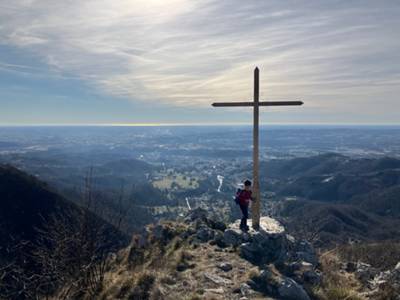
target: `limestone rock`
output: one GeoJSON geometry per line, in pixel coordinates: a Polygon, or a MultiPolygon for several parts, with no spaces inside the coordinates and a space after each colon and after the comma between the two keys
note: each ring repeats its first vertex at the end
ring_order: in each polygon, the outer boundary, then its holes
{"type": "Polygon", "coordinates": [[[286,255],[286,249],[287,239],[284,228],[279,222],[272,218],[268,217],[262,217],[260,220],[260,229],[257,231],[251,228],[251,220],[249,220],[249,224],[250,230],[247,232],[243,232],[240,228],[240,220],[238,220],[228,226],[224,233],[224,241],[226,245],[236,247],[240,246],[240,250],[242,257],[254,263],[268,263],[286,255]]]}
{"type": "Polygon", "coordinates": [[[205,226],[201,226],[197,231],[196,236],[200,241],[205,242],[206,242],[213,239],[215,234],[213,230],[205,226]]]}
{"type": "Polygon", "coordinates": [[[308,270],[303,273],[303,281],[311,284],[312,285],[318,285],[321,283],[322,277],[321,273],[318,271],[312,270],[308,270]]]}
{"type": "Polygon", "coordinates": [[[215,230],[224,231],[226,228],[226,226],[224,222],[215,219],[215,218],[211,218],[207,220],[207,223],[209,227],[215,230]]]}
{"type": "Polygon", "coordinates": [[[210,216],[208,212],[204,209],[200,208],[196,208],[196,209],[189,211],[185,218],[185,223],[192,224],[197,229],[204,225],[214,230],[223,231],[227,228],[226,227],[225,223],[219,220],[214,216],[210,216]]]}
{"type": "Polygon", "coordinates": [[[366,283],[371,280],[374,279],[375,276],[378,275],[379,271],[371,266],[371,265],[361,262],[358,262],[356,268],[355,274],[356,276],[361,282],[366,283]]]}
{"type": "Polygon", "coordinates": [[[224,248],[228,245],[225,242],[224,238],[224,234],[219,231],[216,231],[214,237],[214,244],[215,244],[219,247],[224,248]]]}
{"type": "Polygon", "coordinates": [[[240,249],[240,253],[242,257],[252,262],[256,262],[261,260],[262,256],[261,254],[260,256],[260,252],[262,252],[262,248],[261,250],[255,243],[246,242],[248,243],[245,243],[241,244],[240,249]]]}
{"type": "Polygon", "coordinates": [[[286,263],[296,261],[310,263],[314,269],[318,263],[318,259],[315,250],[309,242],[305,241],[298,241],[292,236],[286,234],[284,227],[276,220],[270,217],[262,217],[260,220],[260,229],[257,231],[251,228],[251,220],[249,220],[250,231],[246,232],[241,231],[240,226],[240,220],[238,220],[228,226],[224,233],[224,243],[229,246],[238,247],[242,257],[255,264],[261,265],[273,262],[282,265],[286,263]]]}
{"type": "Polygon", "coordinates": [[[205,274],[204,272],[204,277],[209,280],[218,285],[228,285],[232,283],[231,280],[226,279],[221,277],[217,275],[206,272],[205,274]]]}
{"type": "Polygon", "coordinates": [[[225,262],[221,263],[217,266],[217,267],[222,270],[226,272],[228,272],[232,270],[233,268],[232,264],[225,262]]]}
{"type": "Polygon", "coordinates": [[[394,269],[390,270],[382,271],[377,273],[376,269],[371,267],[367,264],[362,263],[358,263],[357,269],[354,273],[359,276],[361,272],[362,276],[360,279],[362,283],[368,288],[369,292],[364,295],[372,299],[377,298],[382,295],[385,291],[385,289],[387,293],[387,287],[389,287],[393,295],[397,295],[397,298],[393,299],[400,299],[400,266],[398,263],[394,269]]]}
{"type": "Polygon", "coordinates": [[[309,242],[302,240],[304,241],[299,241],[295,246],[296,251],[295,254],[295,260],[302,261],[304,261],[310,263],[314,266],[316,266],[318,262],[318,259],[315,251],[311,244],[309,242]]]}
{"type": "Polygon", "coordinates": [[[212,289],[206,289],[204,290],[206,294],[207,293],[220,294],[224,294],[225,291],[224,290],[221,286],[220,288],[212,289]]]}
{"type": "Polygon", "coordinates": [[[268,265],[257,277],[253,278],[255,284],[254,289],[261,291],[265,294],[273,296],[279,299],[296,300],[308,300],[310,299],[308,295],[302,286],[292,279],[281,274],[274,268],[268,265]]]}
{"type": "Polygon", "coordinates": [[[195,263],[181,262],[176,266],[176,270],[179,272],[182,272],[188,269],[192,269],[196,267],[196,264],[195,263]]]}
{"type": "Polygon", "coordinates": [[[292,273],[296,271],[301,271],[306,272],[304,271],[312,270],[313,269],[313,265],[311,263],[303,261],[296,261],[289,264],[289,268],[291,272],[292,273]]]}
{"type": "Polygon", "coordinates": [[[310,300],[310,298],[301,285],[297,284],[293,279],[289,278],[284,278],[282,282],[280,284],[278,288],[278,293],[281,298],[291,300],[310,300]]]}
{"type": "Polygon", "coordinates": [[[246,297],[250,295],[252,292],[251,287],[246,283],[242,283],[240,286],[240,291],[242,295],[242,296],[246,297]]]}
{"type": "MultiPolygon", "coordinates": [[[[255,231],[252,227],[252,220],[250,219],[248,220],[249,232],[247,232],[251,235],[258,232],[262,232],[270,235],[277,234],[283,234],[285,230],[283,226],[276,220],[270,217],[261,217],[260,220],[260,227],[259,231],[255,231]]],[[[235,222],[228,226],[229,229],[233,229],[241,231],[240,228],[240,219],[235,221],[235,222]]]]}
{"type": "Polygon", "coordinates": [[[293,279],[298,283],[307,283],[311,285],[317,285],[321,282],[322,276],[321,272],[315,268],[315,266],[310,263],[303,261],[294,261],[296,262],[285,263],[282,268],[283,274],[293,279]]]}
{"type": "Polygon", "coordinates": [[[228,228],[228,229],[225,230],[223,238],[224,239],[224,243],[229,246],[233,246],[235,247],[240,245],[243,241],[243,234],[240,230],[228,228]]]}

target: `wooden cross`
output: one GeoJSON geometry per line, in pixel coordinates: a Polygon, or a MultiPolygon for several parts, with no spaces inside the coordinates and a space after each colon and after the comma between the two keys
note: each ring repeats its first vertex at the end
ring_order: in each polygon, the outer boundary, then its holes
{"type": "Polygon", "coordinates": [[[252,225],[255,230],[259,230],[260,218],[260,198],[259,175],[259,106],[292,106],[301,105],[304,103],[301,101],[259,101],[259,70],[257,66],[254,71],[254,96],[253,101],[247,102],[222,102],[212,103],[212,106],[217,107],[253,107],[253,190],[252,188],[255,201],[254,201],[252,205],[252,225]]]}

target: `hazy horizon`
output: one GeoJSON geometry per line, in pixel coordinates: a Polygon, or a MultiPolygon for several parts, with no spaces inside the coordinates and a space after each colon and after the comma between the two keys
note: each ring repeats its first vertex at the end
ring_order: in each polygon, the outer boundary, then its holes
{"type": "MultiPolygon", "coordinates": [[[[0,124],[0,127],[65,127],[134,127],[165,127],[172,126],[170,127],[178,126],[186,127],[197,126],[222,126],[220,127],[229,126],[242,126],[251,127],[254,125],[250,123],[133,123],[129,124],[125,123],[122,124],[118,123],[93,123],[89,124],[81,123],[69,123],[71,124],[53,123],[44,124],[36,123],[38,124],[20,123],[0,124]]],[[[301,126],[310,127],[342,127],[346,126],[351,127],[399,127],[400,123],[262,123],[262,122],[258,125],[261,127],[278,127],[276,126],[291,127],[301,126]]]]}

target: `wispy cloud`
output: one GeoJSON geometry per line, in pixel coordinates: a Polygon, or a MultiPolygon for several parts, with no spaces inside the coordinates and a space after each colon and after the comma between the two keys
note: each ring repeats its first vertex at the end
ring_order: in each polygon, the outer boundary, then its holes
{"type": "MultiPolygon", "coordinates": [[[[113,0],[91,1],[15,1],[0,5],[0,43],[28,51],[57,73],[77,76],[100,91],[138,101],[160,101],[180,106],[207,106],[211,100],[242,100],[251,98],[252,69],[256,64],[262,68],[262,96],[267,99],[305,98],[309,107],[319,108],[323,111],[337,110],[358,111],[362,105],[375,109],[377,100],[400,108],[396,100],[400,91],[400,4],[396,1],[231,1],[209,0],[204,1],[176,0],[117,1],[113,0]]],[[[0,67],[25,72],[24,67],[8,66],[1,63],[0,67]]]]}

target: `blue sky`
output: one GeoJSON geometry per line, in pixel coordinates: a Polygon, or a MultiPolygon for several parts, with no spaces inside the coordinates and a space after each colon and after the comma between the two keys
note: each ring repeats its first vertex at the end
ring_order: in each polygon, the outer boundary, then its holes
{"type": "Polygon", "coordinates": [[[0,2],[0,124],[91,124],[114,123],[251,123],[251,109],[239,109],[211,108],[210,103],[214,101],[236,101],[250,100],[252,96],[252,71],[256,65],[261,69],[261,99],[266,100],[304,100],[304,107],[280,108],[263,108],[262,123],[370,123],[389,124],[400,123],[400,1],[298,1],[148,0],[144,1],[90,0],[50,1],[20,0],[0,2]]]}

